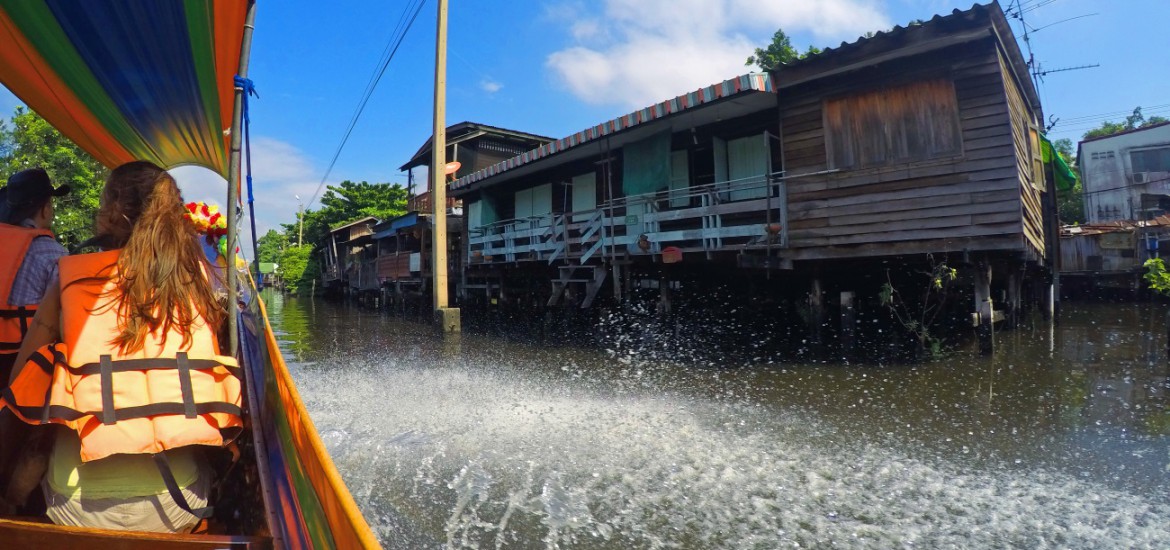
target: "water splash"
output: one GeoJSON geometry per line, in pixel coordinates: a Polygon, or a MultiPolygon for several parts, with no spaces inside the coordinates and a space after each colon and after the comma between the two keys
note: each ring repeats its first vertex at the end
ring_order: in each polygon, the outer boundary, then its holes
{"type": "MultiPolygon", "coordinates": [[[[475,360],[429,361],[418,357],[357,359],[344,369],[297,368],[293,371],[312,416],[364,513],[388,548],[757,548],[1020,547],[1123,548],[1160,546],[1170,538],[1170,509],[1164,496],[1129,492],[1039,466],[1032,468],[962,462],[880,434],[867,435],[806,410],[763,405],[743,397],[695,398],[656,383],[611,383],[634,377],[571,377],[578,364],[554,375],[500,355],[482,354],[475,360]]],[[[638,358],[647,377],[655,378],[653,363],[638,358]]],[[[630,369],[615,358],[605,368],[630,369]]]]}

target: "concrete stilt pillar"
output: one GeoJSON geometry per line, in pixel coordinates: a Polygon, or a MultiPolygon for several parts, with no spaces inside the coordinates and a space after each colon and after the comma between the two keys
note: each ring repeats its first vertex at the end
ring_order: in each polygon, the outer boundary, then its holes
{"type": "Polygon", "coordinates": [[[1055,318],[1056,298],[1056,288],[1054,284],[1050,282],[1044,282],[1040,284],[1041,300],[1041,310],[1043,315],[1046,320],[1051,320],[1055,318]]]}
{"type": "Polygon", "coordinates": [[[976,325],[976,332],[981,354],[990,355],[994,350],[994,332],[993,328],[994,318],[994,310],[990,287],[992,271],[990,264],[980,264],[975,267],[975,313],[974,318],[976,325]]]}
{"type": "Polygon", "coordinates": [[[856,347],[856,335],[857,323],[856,311],[854,305],[855,293],[851,291],[842,291],[840,295],[840,342],[842,354],[845,359],[849,359],[853,358],[856,347]]]}

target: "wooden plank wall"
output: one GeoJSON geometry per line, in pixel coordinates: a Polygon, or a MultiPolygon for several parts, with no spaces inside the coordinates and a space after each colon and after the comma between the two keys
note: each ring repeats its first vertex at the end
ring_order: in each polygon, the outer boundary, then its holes
{"type": "Polygon", "coordinates": [[[789,176],[829,170],[825,141],[823,100],[889,85],[948,77],[954,80],[962,137],[962,154],[948,158],[875,167],[788,180],[790,241],[793,259],[806,260],[829,258],[986,250],[1023,250],[1020,184],[999,57],[993,40],[984,40],[837,78],[814,81],[780,91],[781,129],[784,145],[784,168],[789,176]]]}
{"type": "Polygon", "coordinates": [[[1031,143],[1030,129],[1035,123],[1034,117],[1027,105],[1012,74],[1007,60],[1000,54],[999,59],[1012,126],[1012,134],[1016,156],[1023,210],[1023,224],[1024,234],[1027,241],[1042,258],[1045,254],[1045,237],[1041,191],[1044,175],[1034,173],[1032,158],[1038,143],[1031,143]]]}

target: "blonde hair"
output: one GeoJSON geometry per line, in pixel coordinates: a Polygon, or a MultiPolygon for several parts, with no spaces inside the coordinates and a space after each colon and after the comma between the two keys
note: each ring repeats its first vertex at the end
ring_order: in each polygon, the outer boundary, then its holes
{"type": "Polygon", "coordinates": [[[214,272],[205,268],[206,260],[193,225],[183,216],[186,211],[176,182],[168,172],[150,162],[134,161],[115,168],[108,176],[95,222],[95,233],[107,249],[122,248],[118,261],[113,305],[116,309],[120,334],[110,343],[126,354],[142,350],[148,334],[159,334],[164,340],[170,331],[177,327],[184,337],[180,347],[187,350],[192,344],[191,325],[201,319],[216,332],[226,315],[226,311],[216,298],[209,278],[214,272]]]}

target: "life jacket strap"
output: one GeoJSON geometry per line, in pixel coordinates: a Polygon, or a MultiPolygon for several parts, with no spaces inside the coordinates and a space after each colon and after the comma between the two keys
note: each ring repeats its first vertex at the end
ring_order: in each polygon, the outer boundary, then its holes
{"type": "MultiPolygon", "coordinates": [[[[109,368],[112,373],[131,371],[168,370],[175,370],[179,368],[178,358],[141,358],[133,359],[112,360],[109,366],[103,367],[100,361],[95,363],[88,363],[78,366],[69,365],[67,360],[60,361],[59,365],[69,370],[72,374],[82,376],[100,374],[103,368],[109,368]]],[[[217,367],[221,367],[234,377],[242,380],[242,371],[239,366],[227,365],[213,359],[193,359],[187,358],[187,364],[191,370],[210,370],[217,367]]]]}
{"type": "Polygon", "coordinates": [[[184,412],[185,417],[189,419],[197,418],[196,408],[192,386],[191,374],[191,370],[187,354],[183,352],[176,353],[176,363],[180,384],[181,395],[183,400],[184,412]]]}
{"type": "Polygon", "coordinates": [[[214,506],[209,506],[198,508],[192,508],[182,491],[178,486],[165,453],[155,453],[153,458],[171,497],[180,508],[201,520],[210,518],[214,512],[214,506]]]}
{"type": "MultiPolygon", "coordinates": [[[[55,344],[43,348],[29,358],[29,362],[40,368],[45,374],[52,376],[55,368],[65,368],[76,374],[87,375],[99,374],[102,378],[102,409],[97,411],[82,411],[61,405],[22,406],[9,387],[0,388],[0,394],[9,406],[26,419],[39,419],[41,424],[49,424],[53,418],[69,422],[92,416],[107,425],[121,421],[159,415],[181,415],[190,419],[205,414],[221,413],[239,417],[243,416],[242,408],[236,404],[216,401],[199,403],[194,400],[190,375],[190,369],[210,369],[218,366],[237,376],[240,372],[239,368],[226,365],[214,360],[184,358],[187,366],[185,375],[178,359],[163,358],[112,360],[107,356],[102,356],[99,362],[86,364],[76,368],[68,365],[67,356],[55,344]],[[179,371],[183,403],[155,403],[134,407],[117,408],[113,405],[113,373],[129,371],[169,369],[179,371]]],[[[47,384],[42,404],[50,403],[53,385],[47,384]]]]}
{"type": "Polygon", "coordinates": [[[0,321],[11,319],[16,319],[19,323],[21,340],[11,341],[0,341],[0,355],[12,354],[16,354],[20,348],[21,342],[28,331],[30,319],[35,315],[37,307],[17,306],[15,307],[0,307],[0,321]]]}
{"type": "Polygon", "coordinates": [[[114,399],[112,357],[109,355],[100,355],[100,377],[102,408],[100,419],[103,424],[108,425],[115,424],[117,419],[114,399]]]}
{"type": "Polygon", "coordinates": [[[4,307],[0,306],[0,319],[10,319],[15,318],[23,320],[31,319],[36,314],[36,307],[24,306],[12,306],[4,307]]]}

